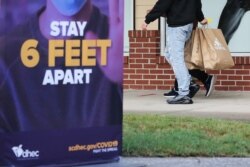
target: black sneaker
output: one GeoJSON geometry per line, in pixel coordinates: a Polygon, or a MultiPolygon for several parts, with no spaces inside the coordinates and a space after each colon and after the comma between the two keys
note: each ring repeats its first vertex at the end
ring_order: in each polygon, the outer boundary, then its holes
{"type": "Polygon", "coordinates": [[[198,84],[192,83],[189,88],[190,92],[189,91],[188,97],[192,98],[192,96],[193,98],[198,91],[199,91],[200,87],[198,84]]]}
{"type": "Polygon", "coordinates": [[[174,97],[178,95],[178,93],[173,87],[173,89],[166,93],[164,93],[164,96],[167,97],[174,97]]]}
{"type": "Polygon", "coordinates": [[[177,96],[176,96],[173,98],[167,100],[167,103],[170,104],[193,104],[193,102],[191,98],[187,96],[183,96],[179,95],[177,96]]]}
{"type": "Polygon", "coordinates": [[[205,95],[206,97],[210,96],[214,89],[214,86],[216,82],[217,77],[214,75],[209,75],[208,79],[207,80],[204,85],[206,90],[206,94],[205,95]]]}

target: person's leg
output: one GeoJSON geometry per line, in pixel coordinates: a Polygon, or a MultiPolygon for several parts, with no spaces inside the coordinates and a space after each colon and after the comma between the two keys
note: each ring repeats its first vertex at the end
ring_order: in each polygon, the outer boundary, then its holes
{"type": "Polygon", "coordinates": [[[176,79],[175,78],[174,86],[171,90],[163,94],[165,97],[173,97],[178,95],[178,84],[176,79]]]}
{"type": "Polygon", "coordinates": [[[189,74],[193,77],[198,79],[199,80],[200,80],[204,85],[209,75],[204,71],[203,71],[199,69],[191,69],[193,70],[189,70],[189,74]]]}
{"type": "MultiPolygon", "coordinates": [[[[195,83],[196,82],[192,80],[190,83],[189,90],[188,98],[189,97],[191,98],[195,96],[198,91],[199,91],[200,87],[199,85],[195,83]]],[[[178,94],[178,86],[177,79],[175,79],[174,86],[170,91],[163,94],[165,97],[170,97],[177,96],[178,94]]]]}
{"type": "Polygon", "coordinates": [[[178,89],[179,98],[182,97],[187,96],[189,93],[189,88],[191,77],[186,66],[184,59],[184,47],[186,40],[190,37],[192,30],[193,24],[189,24],[184,26],[178,27],[168,27],[167,32],[167,37],[168,53],[166,57],[167,59],[171,65],[177,80],[178,84],[178,89]]]}
{"type": "Polygon", "coordinates": [[[192,69],[194,70],[189,70],[189,72],[191,76],[196,78],[202,82],[203,83],[206,90],[206,92],[205,96],[208,96],[206,97],[210,96],[214,89],[214,86],[216,82],[216,78],[218,78],[214,75],[210,75],[208,74],[204,71],[197,69],[192,69]]]}

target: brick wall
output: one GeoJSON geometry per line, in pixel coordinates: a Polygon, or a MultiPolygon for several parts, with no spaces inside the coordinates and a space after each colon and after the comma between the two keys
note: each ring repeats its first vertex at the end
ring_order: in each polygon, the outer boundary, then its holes
{"type": "MultiPolygon", "coordinates": [[[[174,80],[174,75],[172,69],[163,56],[160,55],[160,33],[156,30],[144,31],[138,30],[133,31],[129,31],[130,48],[130,52],[129,56],[124,57],[124,89],[133,89],[156,90],[169,90],[172,88],[174,80]]],[[[216,74],[218,79],[215,86],[215,90],[232,91],[250,91],[250,55],[245,57],[233,57],[235,63],[235,67],[227,70],[212,70],[206,71],[211,74],[216,74]]]]}

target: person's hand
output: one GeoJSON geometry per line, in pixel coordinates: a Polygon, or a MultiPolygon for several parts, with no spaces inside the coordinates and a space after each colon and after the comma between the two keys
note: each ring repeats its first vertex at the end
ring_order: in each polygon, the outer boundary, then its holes
{"type": "Polygon", "coordinates": [[[204,25],[208,24],[208,20],[205,18],[200,22],[200,24],[204,25]]]}
{"type": "MultiPolygon", "coordinates": [[[[111,81],[120,84],[122,84],[123,78],[123,57],[124,59],[123,50],[123,38],[121,38],[123,35],[123,19],[124,21],[123,14],[123,10],[124,5],[123,4],[124,0],[109,0],[109,38],[111,41],[111,47],[108,48],[107,59],[107,65],[104,66],[100,65],[100,53],[101,55],[100,50],[101,49],[97,50],[97,60],[98,64],[106,77],[111,81]]],[[[98,39],[97,35],[90,31],[86,33],[86,39],[98,39]]]]}
{"type": "Polygon", "coordinates": [[[141,26],[142,31],[143,30],[147,30],[147,26],[149,25],[144,22],[141,26]]]}

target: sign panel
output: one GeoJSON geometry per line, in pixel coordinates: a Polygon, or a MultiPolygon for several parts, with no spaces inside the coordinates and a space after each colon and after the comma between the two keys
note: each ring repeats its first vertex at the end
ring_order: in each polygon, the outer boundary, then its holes
{"type": "Polygon", "coordinates": [[[122,98],[123,44],[123,0],[110,1],[106,0],[79,0],[75,1],[67,0],[38,0],[0,0],[0,129],[0,166],[23,166],[79,164],[113,161],[118,160],[121,153],[122,127],[122,98]]]}

